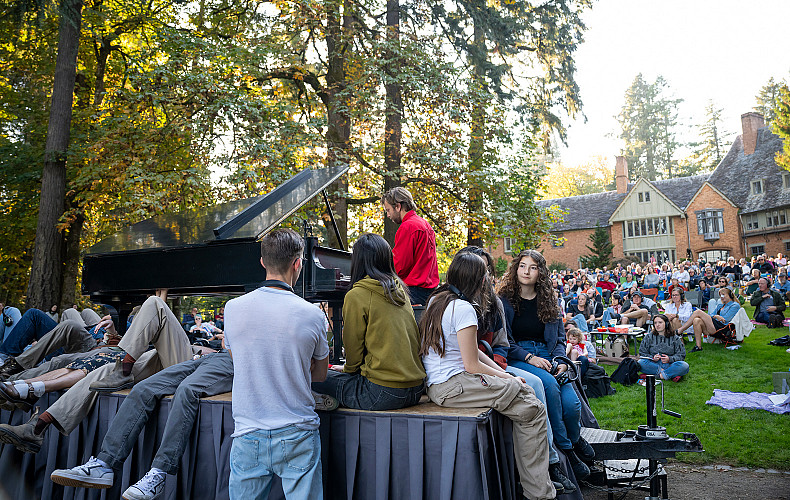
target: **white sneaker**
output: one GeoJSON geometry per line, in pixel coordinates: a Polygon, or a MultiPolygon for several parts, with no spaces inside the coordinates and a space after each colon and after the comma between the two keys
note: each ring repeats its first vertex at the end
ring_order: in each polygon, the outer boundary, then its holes
{"type": "Polygon", "coordinates": [[[114,474],[112,470],[104,465],[95,458],[91,456],[89,460],[86,464],[69,469],[64,469],[56,470],[51,473],[51,480],[56,483],[65,486],[103,489],[112,487],[114,480],[114,474]]]}
{"type": "Polygon", "coordinates": [[[122,497],[126,500],[152,500],[158,497],[164,492],[165,484],[166,474],[149,470],[138,482],[131,486],[123,493],[122,497]]]}
{"type": "Polygon", "coordinates": [[[318,411],[333,411],[339,407],[339,401],[335,398],[331,396],[314,392],[313,391],[313,395],[315,402],[315,409],[318,411]]]}

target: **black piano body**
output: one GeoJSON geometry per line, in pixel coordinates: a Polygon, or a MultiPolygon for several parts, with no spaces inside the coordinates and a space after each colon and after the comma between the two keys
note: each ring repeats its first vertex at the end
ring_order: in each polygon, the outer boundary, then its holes
{"type": "MultiPolygon", "coordinates": [[[[157,216],[124,229],[92,246],[83,259],[82,292],[95,303],[109,306],[121,332],[125,327],[127,318],[133,307],[140,304],[158,289],[168,289],[168,297],[195,295],[240,295],[255,289],[266,279],[266,271],[260,264],[260,239],[344,173],[348,167],[337,167],[312,170],[304,170],[266,195],[186,212],[157,216]]],[[[319,245],[317,237],[307,236],[305,243],[305,265],[295,288],[296,293],[311,302],[327,302],[333,314],[333,328],[334,346],[332,362],[338,362],[341,350],[342,301],[350,285],[351,254],[347,251],[319,245]]]]}

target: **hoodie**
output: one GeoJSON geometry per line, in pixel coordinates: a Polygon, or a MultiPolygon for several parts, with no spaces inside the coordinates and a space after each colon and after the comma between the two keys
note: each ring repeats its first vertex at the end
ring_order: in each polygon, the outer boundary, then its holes
{"type": "Polygon", "coordinates": [[[371,382],[382,386],[394,388],[408,388],[421,384],[426,376],[419,354],[420,339],[412,307],[405,292],[398,286],[406,301],[401,307],[390,302],[383,288],[377,280],[366,277],[354,284],[352,288],[346,295],[343,307],[343,342],[346,358],[344,372],[352,374],[359,373],[371,382]]]}

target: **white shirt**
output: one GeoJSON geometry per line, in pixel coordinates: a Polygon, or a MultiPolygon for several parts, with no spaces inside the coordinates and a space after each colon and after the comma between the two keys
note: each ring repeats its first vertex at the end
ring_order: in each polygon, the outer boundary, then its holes
{"type": "Polygon", "coordinates": [[[676,271],[672,274],[672,278],[677,278],[680,283],[686,283],[690,280],[690,276],[688,272],[689,271],[684,270],[682,271],[676,271]]]}
{"type": "Polygon", "coordinates": [[[679,310],[672,301],[666,304],[665,309],[665,314],[673,314],[677,315],[680,321],[684,323],[689,319],[693,312],[693,307],[691,303],[687,301],[682,302],[679,310]]]}
{"type": "Polygon", "coordinates": [[[291,292],[269,287],[263,287],[228,302],[225,307],[225,346],[232,351],[234,369],[232,412],[235,423],[234,437],[258,430],[273,430],[292,425],[305,430],[317,429],[320,424],[311,390],[310,359],[321,360],[328,356],[329,351],[326,335],[328,323],[321,310],[291,292]]]}
{"type": "Polygon", "coordinates": [[[442,325],[445,353],[442,358],[432,347],[428,354],[422,357],[423,364],[427,375],[428,386],[444,382],[453,376],[464,371],[464,367],[457,336],[457,332],[471,326],[477,327],[478,323],[475,308],[468,302],[457,298],[448,304],[442,316],[442,325]]]}

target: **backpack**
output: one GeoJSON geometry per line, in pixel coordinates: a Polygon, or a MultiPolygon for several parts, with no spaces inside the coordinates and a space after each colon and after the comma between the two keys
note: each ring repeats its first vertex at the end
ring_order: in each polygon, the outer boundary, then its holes
{"type": "Polygon", "coordinates": [[[629,347],[625,339],[621,336],[616,337],[613,341],[611,335],[604,341],[604,345],[603,349],[606,356],[617,358],[625,357],[629,355],[629,347]]]}
{"type": "Polygon", "coordinates": [[[611,395],[617,392],[610,386],[610,379],[603,368],[594,364],[590,364],[582,380],[582,384],[586,395],[590,398],[596,398],[611,395]]]}
{"type": "Polygon", "coordinates": [[[617,369],[612,374],[610,378],[611,381],[623,385],[632,385],[639,379],[639,366],[636,361],[629,357],[625,357],[621,362],[617,369]]]}

